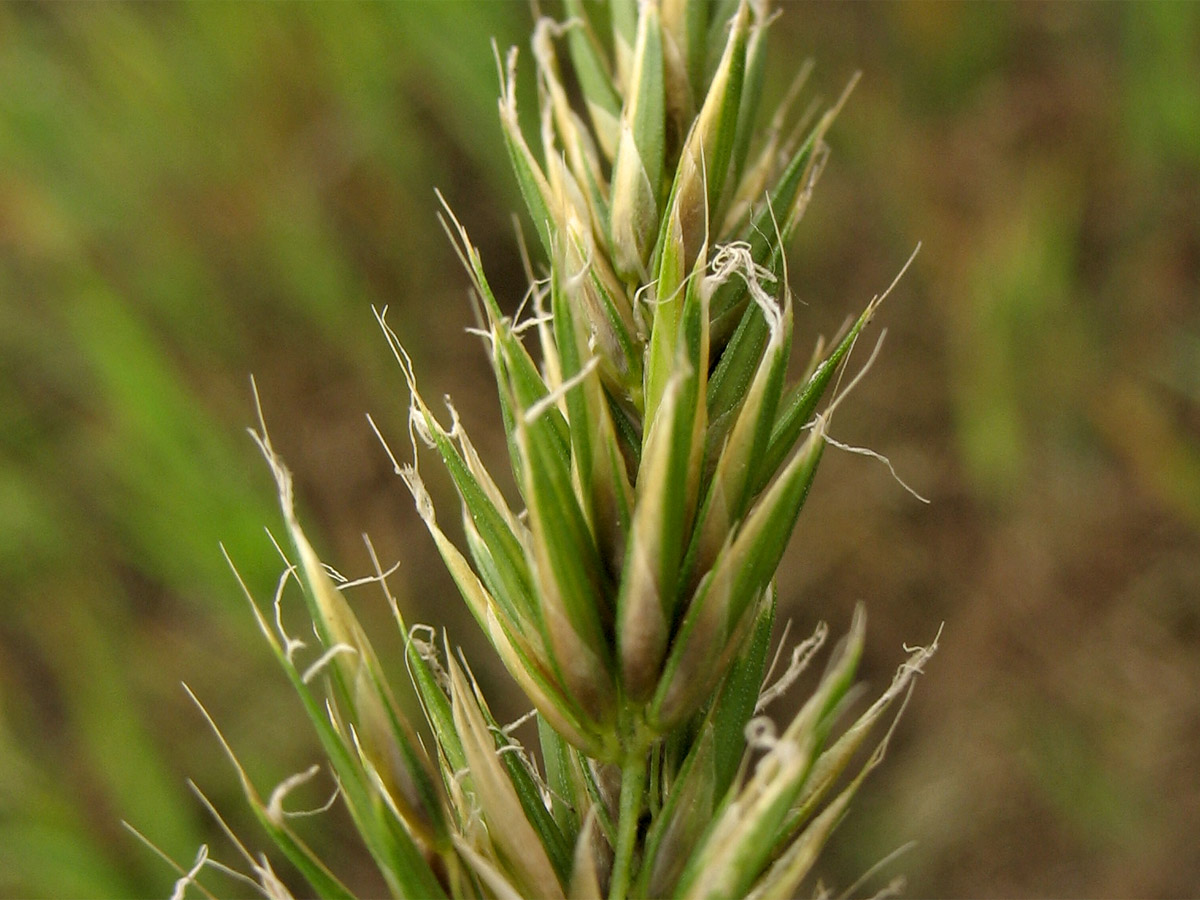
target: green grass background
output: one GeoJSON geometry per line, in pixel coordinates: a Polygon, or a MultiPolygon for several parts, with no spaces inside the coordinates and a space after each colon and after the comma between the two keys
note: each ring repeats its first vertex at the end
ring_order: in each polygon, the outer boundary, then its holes
{"type": "MultiPolygon", "coordinates": [[[[304,518],[326,559],[351,576],[369,571],[361,533],[370,532],[410,618],[449,626],[506,712],[522,712],[433,559],[432,548],[363,416],[367,411],[402,448],[406,396],[369,309],[387,304],[431,397],[450,391],[485,456],[502,469],[503,444],[460,272],[435,221],[434,185],[449,197],[510,303],[523,290],[510,213],[518,204],[495,120],[496,75],[489,41],[524,44],[530,17],[525,3],[0,5],[0,895],[36,897],[165,895],[175,876],[120,827],[124,818],[184,863],[204,841],[224,860],[234,855],[186,785],[194,778],[255,850],[267,848],[246,813],[232,772],[179,684],[185,680],[210,708],[263,791],[317,758],[308,726],[264,646],[217,546],[222,541],[254,591],[268,598],[280,566],[263,527],[278,525],[269,476],[244,429],[254,422],[248,374],[256,375],[273,438],[295,472],[304,518]]],[[[799,345],[833,329],[886,285],[919,239],[923,253],[879,318],[890,332],[878,367],[839,414],[833,436],[882,451],[933,504],[919,506],[868,459],[830,454],[781,574],[781,593],[802,632],[822,617],[841,630],[856,599],[866,599],[872,620],[864,676],[881,687],[908,642],[926,642],[944,619],[943,643],[890,750],[824,863],[827,883],[843,885],[908,838],[920,843],[887,872],[906,871],[913,896],[1162,896],[1194,893],[1200,874],[1200,448],[1200,7],[1193,5],[788,4],[774,29],[776,86],[808,55],[818,63],[811,91],[832,99],[856,68],[865,74],[832,136],[833,154],[791,260],[799,345]]],[[[363,891],[378,889],[337,812],[304,826],[363,891]]],[[[395,660],[398,641],[381,597],[361,590],[354,601],[380,651],[395,660]]]]}

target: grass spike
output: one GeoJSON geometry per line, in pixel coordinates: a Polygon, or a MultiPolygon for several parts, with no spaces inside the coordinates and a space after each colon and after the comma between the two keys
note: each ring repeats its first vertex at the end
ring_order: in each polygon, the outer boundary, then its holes
{"type": "MultiPolygon", "coordinates": [[[[499,726],[464,660],[437,650],[432,628],[409,623],[368,540],[373,576],[346,579],[324,564],[298,521],[291,477],[267,434],[257,393],[257,441],[271,472],[293,552],[276,545],[284,565],[268,611],[246,592],[258,628],[292,684],[319,738],[343,803],[391,894],[401,897],[782,897],[803,889],[826,842],[896,726],[885,724],[932,651],[917,651],[878,700],[846,725],[866,623],[860,610],[809,701],[780,727],[766,716],[819,649],[825,630],[768,664],[781,582],[775,577],[827,446],[886,459],[829,437],[830,420],[876,358],[850,375],[848,360],[893,283],[829,342],[818,340],[806,372],[789,376],[794,314],[787,251],[831,154],[832,127],[858,76],[827,109],[792,116],[812,64],[805,63],[773,115],[762,109],[772,11],[769,0],[566,0],[562,22],[539,15],[531,30],[537,108],[518,109],[517,51],[495,47],[500,133],[542,253],[518,240],[528,289],[505,300],[492,287],[478,246],[439,192],[439,220],[467,276],[477,334],[491,368],[516,492],[503,489],[450,402],[436,416],[418,389],[414,362],[382,309],[374,313],[407,389],[410,459],[397,458],[372,418],[367,418],[473,619],[536,714],[544,775],[511,731],[499,726]],[[403,640],[403,663],[434,742],[425,750],[353,610],[350,588],[378,581],[403,640]],[[427,455],[447,472],[463,528],[450,527],[419,466],[427,455]],[[318,642],[288,633],[281,608],[293,578],[302,589],[318,642]]],[[[247,801],[270,836],[319,896],[349,897],[335,869],[296,837],[283,798],[315,769],[283,781],[264,803],[234,759],[247,801]]],[[[238,845],[265,897],[286,893],[270,866],[238,845]]],[[[212,861],[206,858],[174,872],[182,893],[212,861]]]]}

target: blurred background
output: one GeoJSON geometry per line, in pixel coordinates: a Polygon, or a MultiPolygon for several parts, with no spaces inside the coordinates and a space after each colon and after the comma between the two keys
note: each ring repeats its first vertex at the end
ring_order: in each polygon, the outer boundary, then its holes
{"type": "MultiPolygon", "coordinates": [[[[193,778],[254,852],[269,848],[249,816],[233,770],[180,684],[186,681],[213,714],[262,792],[319,758],[307,721],[259,634],[218,546],[222,542],[258,599],[268,601],[281,566],[264,528],[280,526],[269,473],[249,438],[254,373],[274,442],[295,472],[304,523],[325,559],[351,577],[370,573],[363,532],[369,532],[409,618],[448,627],[484,680],[499,715],[524,711],[460,607],[405,492],[364,419],[368,411],[402,449],[407,396],[370,310],[387,305],[430,397],[450,392],[484,455],[502,469],[503,442],[460,271],[435,220],[437,185],[469,228],[498,291],[514,305],[524,290],[510,211],[520,208],[495,121],[496,74],[489,40],[525,46],[531,18],[526,3],[352,5],[0,4],[0,895],[34,897],[163,896],[176,875],[120,826],[125,819],[186,865],[204,841],[226,862],[237,856],[186,784],[193,778]]],[[[906,840],[918,843],[879,877],[905,872],[910,896],[1193,896],[1200,887],[1200,220],[1200,5],[914,4],[788,4],[773,29],[775,93],[806,56],[818,63],[807,93],[833,100],[856,69],[864,75],[832,134],[833,154],[790,259],[799,356],[887,285],[919,240],[924,249],[877,319],[889,332],[880,361],[839,414],[833,436],[884,453],[931,504],[918,504],[869,458],[828,453],[779,580],[787,614],[804,635],[822,618],[839,634],[859,599],[871,613],[863,677],[878,691],[911,645],[946,630],[889,750],[822,863],[824,884],[843,887],[906,840]]],[[[304,827],[362,891],[378,889],[350,829],[333,813],[304,827]]],[[[396,661],[399,638],[379,591],[361,588],[352,598],[379,652],[396,661]]]]}

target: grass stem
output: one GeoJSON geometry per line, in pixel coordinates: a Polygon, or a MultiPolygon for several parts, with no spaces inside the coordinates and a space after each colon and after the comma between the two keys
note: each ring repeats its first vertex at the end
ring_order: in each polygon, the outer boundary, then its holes
{"type": "Polygon", "coordinates": [[[633,876],[633,858],[637,841],[638,821],[640,817],[645,789],[645,756],[640,753],[630,753],[623,764],[617,839],[608,900],[623,900],[628,894],[633,876]]]}

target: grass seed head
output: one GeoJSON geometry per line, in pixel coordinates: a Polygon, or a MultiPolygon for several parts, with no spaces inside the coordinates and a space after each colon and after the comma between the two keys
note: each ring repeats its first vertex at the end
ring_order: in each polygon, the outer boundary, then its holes
{"type": "MultiPolygon", "coordinates": [[[[783,115],[760,131],[757,114],[769,11],[763,2],[728,3],[613,2],[611,52],[582,3],[568,3],[568,22],[539,21],[532,39],[540,107],[529,119],[539,125],[540,157],[527,144],[516,99],[517,53],[510,52],[501,73],[500,119],[514,169],[545,253],[549,304],[540,304],[540,369],[496,304],[478,253],[451,213],[449,230],[483,302],[509,445],[528,517],[518,523],[481,474],[457,479],[479,584],[470,586],[472,609],[487,609],[508,644],[532,649],[515,657],[536,668],[542,696],[561,696],[586,732],[625,731],[616,746],[652,741],[705,706],[735,659],[793,528],[826,442],[819,426],[800,446],[803,430],[848,348],[840,343],[808,385],[785,391],[792,319],[783,248],[816,181],[833,110],[819,118],[791,155],[778,153],[783,115]],[[569,62],[582,95],[586,118],[571,107],[562,72],[569,62]]],[[[456,455],[438,447],[454,474],[456,455]]]]}
{"type": "MultiPolygon", "coordinates": [[[[461,549],[444,531],[416,465],[393,461],[469,609],[537,713],[545,776],[511,734],[498,726],[466,668],[408,629],[389,595],[406,640],[406,663],[434,739],[428,752],[402,715],[351,607],[295,520],[290,478],[263,433],[259,441],[278,481],[284,517],[300,559],[284,576],[299,573],[322,648],[303,674],[293,659],[303,646],[257,618],[321,735],[352,817],[395,895],[783,897],[795,891],[887,739],[854,771],[868,736],[933,651],[918,651],[879,700],[833,740],[835,719],[849,704],[865,626],[861,611],[812,698],[782,730],[758,714],[799,672],[820,641],[805,643],[779,682],[762,692],[776,602],[775,575],[823,456],[834,401],[818,410],[879,303],[874,300],[839,341],[821,343],[801,377],[788,376],[793,324],[785,254],[827,157],[826,135],[843,100],[789,136],[788,114],[807,67],[765,130],[758,125],[769,10],[764,0],[608,0],[602,16],[581,0],[566,0],[567,21],[539,20],[531,43],[540,106],[518,110],[516,49],[501,62],[499,112],[504,142],[543,253],[521,313],[508,318],[488,282],[481,255],[447,205],[442,220],[476,293],[519,498],[516,504],[499,488],[452,408],[446,425],[421,397],[411,359],[381,312],[378,319],[411,391],[410,438],[442,462],[458,495],[465,541],[461,549]]],[[[243,774],[248,796],[281,846],[325,896],[349,896],[318,859],[257,798],[243,774]]]]}

